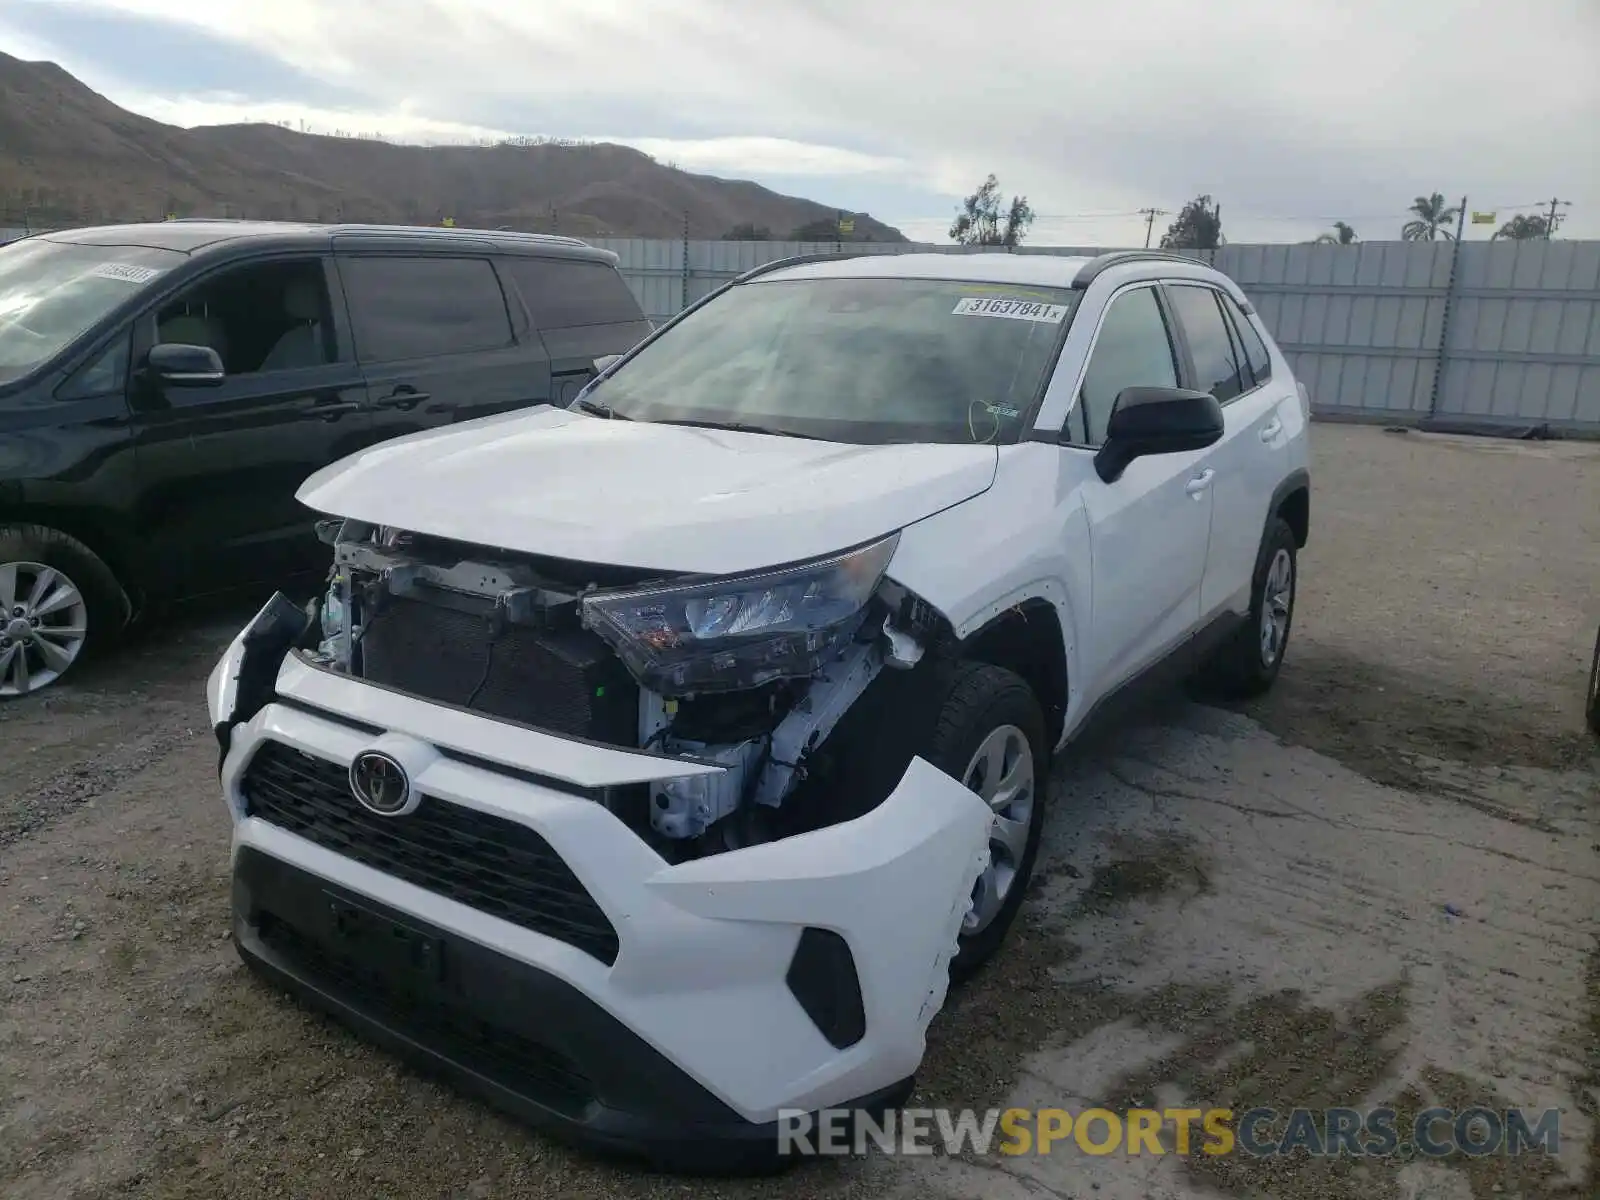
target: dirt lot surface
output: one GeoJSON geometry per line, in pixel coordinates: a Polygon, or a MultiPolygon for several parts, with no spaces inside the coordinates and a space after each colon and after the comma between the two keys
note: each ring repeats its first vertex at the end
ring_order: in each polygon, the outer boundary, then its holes
{"type": "Polygon", "coordinates": [[[0,709],[0,1193],[7,1197],[984,1197],[1277,1197],[1283,1200],[1600,1196],[1590,1145],[1600,1104],[1600,745],[1582,731],[1580,696],[1600,614],[1600,446],[1472,441],[1324,425],[1315,430],[1313,529],[1287,667],[1274,694],[1238,713],[1175,700],[1142,723],[1084,745],[1059,766],[1044,873],[1015,941],[980,981],[955,993],[934,1027],[918,1104],[1211,1106],[1516,1105],[1563,1108],[1560,1156],[1428,1162],[1083,1155],[907,1158],[809,1164],[774,1182],[710,1182],[655,1177],[577,1156],[403,1069],[248,977],[227,939],[227,829],[200,692],[205,672],[249,608],[166,625],[66,688],[0,709]]]}

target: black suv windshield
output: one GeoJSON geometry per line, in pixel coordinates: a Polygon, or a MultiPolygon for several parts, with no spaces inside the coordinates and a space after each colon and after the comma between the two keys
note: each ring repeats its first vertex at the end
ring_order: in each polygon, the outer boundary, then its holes
{"type": "Polygon", "coordinates": [[[1061,336],[1076,304],[1076,293],[1064,288],[911,278],[820,278],[758,281],[738,286],[690,314],[585,394],[588,410],[640,421],[746,428],[856,444],[899,442],[983,443],[1016,441],[1055,359],[1061,336]]]}
{"type": "Polygon", "coordinates": [[[0,249],[0,384],[29,374],[156,277],[184,261],[182,253],[151,247],[83,245],[30,237],[0,249]]]}

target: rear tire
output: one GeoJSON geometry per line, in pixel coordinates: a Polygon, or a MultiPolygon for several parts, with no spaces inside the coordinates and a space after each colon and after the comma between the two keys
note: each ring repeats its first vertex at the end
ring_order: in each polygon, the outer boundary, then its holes
{"type": "Polygon", "coordinates": [[[1216,652],[1200,671],[1199,681],[1204,689],[1229,699],[1244,699],[1260,695],[1271,688],[1281,669],[1291,630],[1298,587],[1297,543],[1293,530],[1283,518],[1275,515],[1268,521],[1252,579],[1250,617],[1216,652]]]}
{"type": "Polygon", "coordinates": [[[1050,755],[1041,706],[1028,684],[1014,672],[981,662],[956,663],[933,732],[922,757],[987,800],[996,813],[990,847],[991,863],[974,888],[973,907],[964,922],[950,973],[955,981],[970,977],[999,950],[1023,902],[1033,871],[1043,827],[1050,755]]]}
{"type": "Polygon", "coordinates": [[[0,700],[39,693],[65,677],[83,661],[110,648],[119,640],[130,614],[128,599],[111,570],[95,553],[72,536],[39,524],[0,525],[0,700]]]}

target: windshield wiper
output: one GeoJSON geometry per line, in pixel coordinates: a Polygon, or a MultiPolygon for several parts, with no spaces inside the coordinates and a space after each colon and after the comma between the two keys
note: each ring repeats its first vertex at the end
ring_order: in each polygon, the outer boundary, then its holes
{"type": "Polygon", "coordinates": [[[663,424],[684,427],[725,430],[813,440],[804,435],[793,431],[754,424],[693,419],[662,419],[650,423],[663,424]]]}
{"type": "Polygon", "coordinates": [[[575,401],[574,406],[580,410],[595,416],[618,420],[632,420],[632,418],[617,413],[610,406],[600,402],[584,398],[575,401]]]}

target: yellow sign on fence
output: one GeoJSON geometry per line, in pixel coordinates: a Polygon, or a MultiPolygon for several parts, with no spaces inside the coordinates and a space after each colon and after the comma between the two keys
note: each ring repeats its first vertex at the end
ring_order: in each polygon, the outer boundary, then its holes
{"type": "Polygon", "coordinates": [[[838,230],[841,235],[848,235],[853,234],[855,226],[853,218],[841,218],[838,222],[838,230]]]}
{"type": "Polygon", "coordinates": [[[1476,225],[1481,224],[1495,224],[1496,216],[1495,212],[1486,212],[1488,213],[1474,211],[1472,214],[1472,223],[1476,225]]]}

